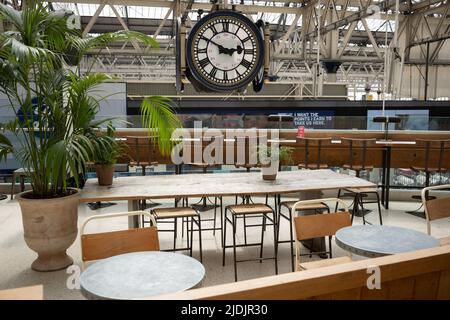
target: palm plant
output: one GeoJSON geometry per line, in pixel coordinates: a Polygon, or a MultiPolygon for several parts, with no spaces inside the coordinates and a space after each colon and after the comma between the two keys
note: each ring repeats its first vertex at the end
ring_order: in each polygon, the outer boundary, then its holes
{"type": "MultiPolygon", "coordinates": [[[[104,74],[90,74],[80,75],[78,64],[84,54],[90,49],[100,49],[110,42],[136,40],[153,47],[159,46],[154,39],[141,33],[130,31],[121,31],[90,38],[81,38],[80,31],[72,28],[67,21],[68,15],[61,12],[52,12],[40,1],[28,1],[24,11],[17,11],[0,3],[0,20],[7,21],[13,28],[0,34],[0,91],[8,97],[11,108],[16,115],[16,120],[10,122],[4,126],[18,138],[19,145],[13,150],[12,145],[5,135],[0,134],[0,158],[8,152],[13,151],[15,156],[30,173],[33,198],[52,198],[69,194],[68,180],[73,178],[78,185],[78,174],[84,171],[86,163],[100,147],[107,152],[113,147],[110,137],[98,134],[100,128],[111,118],[95,122],[94,117],[98,110],[100,101],[91,94],[99,85],[110,78],[104,74]],[[75,66],[75,70],[69,71],[68,65],[75,66]]],[[[164,153],[169,149],[171,132],[181,124],[173,111],[171,103],[167,98],[153,97],[145,99],[142,105],[143,121],[152,131],[157,131],[160,148],[164,153]]]]}
{"type": "Polygon", "coordinates": [[[111,166],[115,164],[117,160],[122,154],[125,148],[125,145],[114,139],[116,129],[113,125],[111,120],[107,125],[106,133],[100,134],[94,132],[92,138],[94,142],[98,144],[98,146],[94,151],[93,155],[92,160],[96,165],[107,166],[111,166]]]}

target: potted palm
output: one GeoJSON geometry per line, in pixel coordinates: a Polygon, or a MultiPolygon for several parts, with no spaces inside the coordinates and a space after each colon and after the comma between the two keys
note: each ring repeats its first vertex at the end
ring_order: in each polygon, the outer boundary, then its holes
{"type": "Polygon", "coordinates": [[[280,166],[280,162],[291,163],[292,161],[291,155],[292,153],[292,148],[283,146],[279,147],[272,147],[262,144],[258,146],[258,158],[261,169],[262,176],[263,180],[267,180],[271,181],[275,180],[280,166]]]}
{"type": "Polygon", "coordinates": [[[115,129],[112,125],[112,123],[108,123],[107,131],[105,135],[101,135],[100,137],[96,136],[97,141],[98,139],[106,140],[106,143],[100,144],[98,148],[95,149],[93,155],[93,160],[99,185],[103,186],[107,186],[112,185],[113,181],[114,170],[114,166],[118,159],[122,154],[123,150],[123,146],[121,143],[114,139],[115,129]]]}
{"type": "MultiPolygon", "coordinates": [[[[28,1],[23,11],[17,11],[6,5],[0,3],[0,20],[5,21],[11,30],[0,33],[0,92],[9,97],[9,106],[17,118],[4,126],[19,140],[12,150],[15,157],[28,172],[31,180],[31,190],[15,196],[21,207],[25,243],[39,255],[31,267],[38,271],[49,271],[63,269],[74,262],[65,251],[76,240],[79,197],[78,187],[88,162],[97,148],[109,143],[104,138],[93,139],[107,119],[98,122],[94,119],[99,106],[91,91],[110,78],[103,74],[81,74],[78,64],[86,50],[104,47],[108,42],[136,40],[150,46],[157,46],[156,41],[146,35],[131,31],[123,31],[103,34],[97,37],[81,38],[81,31],[70,27],[67,14],[51,11],[45,3],[40,1],[28,1]]],[[[164,132],[177,123],[176,116],[171,111],[170,105],[165,105],[163,117],[154,102],[144,106],[147,124],[153,125],[167,121],[157,130],[163,138],[171,133],[164,132]]],[[[11,149],[12,143],[1,133],[0,154],[4,154],[3,148],[11,149]]],[[[167,147],[167,142],[162,142],[163,147],[167,147]]]]}

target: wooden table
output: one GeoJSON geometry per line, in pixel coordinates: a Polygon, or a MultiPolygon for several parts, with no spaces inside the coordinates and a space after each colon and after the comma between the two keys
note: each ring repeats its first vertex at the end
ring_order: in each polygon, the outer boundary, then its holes
{"type": "Polygon", "coordinates": [[[152,252],[138,252],[123,254],[104,259],[91,265],[81,274],[80,281],[81,292],[87,299],[141,299],[162,294],[173,293],[183,291],[198,286],[202,281],[205,274],[205,270],[202,264],[195,259],[182,254],[168,252],[154,251],[152,252]]]}
{"type": "Polygon", "coordinates": [[[340,247],[352,253],[371,258],[407,252],[435,247],[439,247],[440,244],[438,240],[424,233],[409,229],[400,227],[380,225],[357,225],[343,228],[337,231],[335,237],[336,244],[340,247]]]}
{"type": "MultiPolygon", "coordinates": [[[[96,179],[88,179],[81,193],[80,202],[112,201],[127,200],[129,211],[139,210],[139,200],[148,199],[165,199],[185,197],[189,198],[196,197],[213,197],[243,195],[278,195],[297,192],[325,190],[344,188],[376,187],[376,185],[368,181],[347,175],[337,173],[326,169],[323,170],[311,170],[283,171],[279,172],[275,181],[269,181],[263,180],[260,172],[219,173],[205,174],[189,174],[122,177],[115,178],[112,186],[99,186],[96,179]]],[[[131,217],[129,224],[130,228],[139,227],[139,218],[131,217]]]]}

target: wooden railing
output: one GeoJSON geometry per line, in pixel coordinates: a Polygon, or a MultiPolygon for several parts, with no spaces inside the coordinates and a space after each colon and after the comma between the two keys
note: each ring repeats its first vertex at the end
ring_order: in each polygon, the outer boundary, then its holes
{"type": "MultiPolygon", "coordinates": [[[[333,166],[341,166],[348,162],[348,145],[344,143],[335,143],[343,137],[350,138],[375,138],[380,140],[384,139],[384,133],[380,131],[325,130],[306,130],[305,137],[320,138],[329,137],[333,138],[334,142],[327,142],[322,145],[321,162],[333,166]]],[[[394,168],[408,168],[414,166],[422,166],[425,161],[425,147],[419,143],[415,145],[393,145],[391,167],[394,168]]],[[[441,140],[450,139],[450,132],[397,131],[389,134],[389,139],[399,141],[416,141],[416,139],[428,139],[441,140]]],[[[156,161],[162,164],[168,164],[172,163],[170,156],[162,156],[154,143],[149,143],[147,139],[139,139],[139,156],[141,161],[156,161]]],[[[280,139],[289,140],[297,140],[297,142],[281,143],[294,148],[292,165],[296,165],[304,161],[304,149],[302,143],[296,139],[296,130],[283,130],[280,134],[280,139]]],[[[382,151],[384,146],[375,144],[368,147],[366,156],[367,164],[376,167],[382,167],[383,154],[382,151]]],[[[133,143],[124,141],[127,145],[127,152],[122,158],[120,162],[127,163],[131,159],[136,160],[137,154],[133,138],[133,143]]],[[[144,130],[133,130],[131,129],[123,130],[117,129],[117,136],[123,138],[131,136],[141,136],[145,137],[148,133],[144,130]]],[[[437,145],[432,145],[429,160],[431,164],[437,163],[440,151],[437,145]]],[[[450,168],[450,150],[446,150],[442,163],[443,167],[450,168]]],[[[309,161],[314,162],[317,158],[317,154],[314,143],[312,142],[309,161]]],[[[354,146],[354,159],[358,159],[361,155],[361,149],[354,146]]],[[[227,129],[220,130],[227,137],[227,129]]],[[[224,146],[229,148],[230,144],[224,146]]],[[[447,149],[450,144],[448,142],[447,149]]],[[[268,135],[270,138],[270,131],[268,135]]]]}

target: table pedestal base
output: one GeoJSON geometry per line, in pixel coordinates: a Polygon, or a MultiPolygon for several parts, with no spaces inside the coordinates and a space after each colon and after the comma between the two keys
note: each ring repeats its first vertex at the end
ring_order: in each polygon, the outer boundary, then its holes
{"type": "Polygon", "coordinates": [[[207,204],[207,198],[205,197],[200,201],[203,203],[199,203],[191,205],[194,209],[200,212],[203,212],[215,209],[215,208],[220,206],[213,204],[207,204]]]}
{"type": "Polygon", "coordinates": [[[92,202],[87,204],[90,209],[92,210],[96,210],[102,208],[108,207],[111,206],[116,205],[116,203],[110,202],[92,202]]]}
{"type": "Polygon", "coordinates": [[[426,216],[424,211],[420,211],[417,210],[413,211],[406,211],[406,213],[411,214],[411,215],[425,219],[426,219],[426,216]]]}

